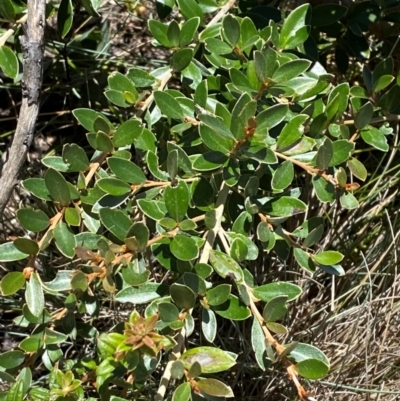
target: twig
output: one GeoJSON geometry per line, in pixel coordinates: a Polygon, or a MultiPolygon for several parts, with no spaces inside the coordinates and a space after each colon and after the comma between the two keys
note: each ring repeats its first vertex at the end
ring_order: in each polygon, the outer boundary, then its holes
{"type": "Polygon", "coordinates": [[[236,1],[237,0],[229,0],[219,11],[208,24],[207,27],[209,27],[219,22],[223,17],[234,5],[236,1]]]}
{"type": "Polygon", "coordinates": [[[34,134],[36,121],[39,110],[39,93],[42,80],[43,52],[45,17],[45,8],[46,4],[45,0],[28,0],[28,9],[27,22],[24,26],[24,34],[20,38],[24,59],[23,79],[22,84],[23,92],[23,96],[18,123],[11,148],[9,150],[8,159],[5,163],[1,172],[0,183],[0,215],[2,215],[14,187],[17,182],[19,172],[24,162],[29,148],[32,142],[34,134]]]}
{"type": "Polygon", "coordinates": [[[0,36],[0,47],[2,47],[7,41],[15,32],[19,26],[27,21],[28,14],[26,14],[15,23],[13,27],[9,29],[0,36]]]}

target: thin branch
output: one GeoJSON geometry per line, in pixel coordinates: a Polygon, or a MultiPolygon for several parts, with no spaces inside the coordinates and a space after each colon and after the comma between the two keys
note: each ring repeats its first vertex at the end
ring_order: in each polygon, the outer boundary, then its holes
{"type": "Polygon", "coordinates": [[[24,67],[23,71],[22,90],[23,96],[18,123],[11,148],[9,150],[8,157],[1,172],[0,183],[0,215],[2,215],[14,187],[17,184],[19,172],[25,160],[29,148],[32,142],[34,134],[36,122],[39,110],[39,94],[42,80],[44,45],[45,9],[46,4],[45,0],[28,0],[28,7],[27,22],[24,26],[24,35],[20,36],[20,40],[24,58],[23,63],[24,67]]]}

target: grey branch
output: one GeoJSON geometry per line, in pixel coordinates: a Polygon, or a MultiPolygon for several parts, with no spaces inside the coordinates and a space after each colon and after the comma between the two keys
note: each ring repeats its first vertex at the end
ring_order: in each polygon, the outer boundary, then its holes
{"type": "Polygon", "coordinates": [[[8,153],[7,160],[0,173],[0,216],[2,215],[8,201],[14,188],[18,181],[18,175],[34,136],[36,122],[39,110],[39,97],[43,71],[44,37],[45,15],[46,0],[28,0],[28,16],[26,24],[24,24],[24,34],[20,37],[20,41],[23,53],[23,72],[22,89],[23,97],[17,126],[13,141],[8,153]]]}

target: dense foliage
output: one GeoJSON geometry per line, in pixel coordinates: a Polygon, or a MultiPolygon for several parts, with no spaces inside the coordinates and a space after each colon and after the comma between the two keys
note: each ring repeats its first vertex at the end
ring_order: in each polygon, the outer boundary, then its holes
{"type": "MultiPolygon", "coordinates": [[[[277,259],[306,278],[319,271],[338,276],[345,274],[342,264],[343,255],[335,249],[322,249],[320,245],[326,226],[321,215],[315,215],[309,206],[314,193],[320,203],[350,210],[358,208],[356,191],[369,174],[355,151],[365,144],[379,151],[388,152],[393,128],[385,121],[398,111],[400,100],[396,61],[392,58],[399,17],[396,1],[365,1],[347,7],[335,4],[301,5],[284,16],[281,8],[242,0],[235,9],[211,0],[165,0],[157,3],[159,18],[147,21],[155,45],[168,56],[168,63],[158,68],[126,67],[109,71],[108,85],[96,111],[85,104],[72,112],[77,122],[84,128],[86,140],[63,144],[60,154],[43,157],[44,175],[25,179],[21,186],[35,198],[35,206],[21,206],[15,215],[26,234],[0,244],[0,260],[8,270],[1,280],[3,303],[18,313],[13,322],[25,336],[14,348],[0,354],[0,379],[10,384],[0,400],[115,400],[165,398],[180,401],[235,396],[230,383],[217,375],[243,362],[227,343],[217,342],[218,328],[229,322],[250,321],[246,335],[259,371],[285,368],[301,399],[310,399],[297,377],[319,380],[329,372],[329,359],[311,344],[293,342],[281,344],[291,303],[301,302],[302,286],[278,271],[269,283],[255,274],[255,265],[277,259]],[[372,70],[355,62],[379,57],[372,70]],[[370,27],[384,26],[381,39],[370,27]],[[370,49],[371,34],[381,47],[370,49]],[[113,318],[103,312],[111,307],[116,309],[113,318]],[[110,319],[104,330],[98,322],[102,319],[110,319]],[[32,380],[33,371],[39,367],[40,375],[32,380]],[[339,77],[352,73],[352,82],[339,77]],[[172,378],[169,389],[162,386],[172,378]],[[108,108],[99,108],[108,99],[108,108]]],[[[71,0],[49,3],[49,16],[56,13],[59,38],[73,38],[74,11],[71,0]]],[[[13,35],[13,44],[0,47],[0,66],[7,77],[19,80],[17,34],[13,35]]],[[[24,2],[9,0],[0,3],[0,15],[14,23],[25,10],[24,2]]],[[[90,16],[102,12],[97,1],[82,1],[82,7],[90,16]]],[[[86,83],[73,89],[84,92],[86,83]]]]}

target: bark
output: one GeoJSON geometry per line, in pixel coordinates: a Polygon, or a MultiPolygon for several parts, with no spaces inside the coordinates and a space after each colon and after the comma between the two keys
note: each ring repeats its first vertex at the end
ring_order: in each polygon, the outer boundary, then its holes
{"type": "Polygon", "coordinates": [[[28,15],[27,22],[23,24],[23,28],[24,34],[20,36],[20,41],[23,54],[23,70],[22,91],[23,97],[16,131],[4,165],[0,173],[0,216],[2,215],[13,190],[18,181],[18,175],[21,168],[24,163],[29,148],[32,142],[35,130],[35,126],[39,110],[39,98],[43,72],[44,37],[45,17],[45,0],[28,0],[28,15]]]}

